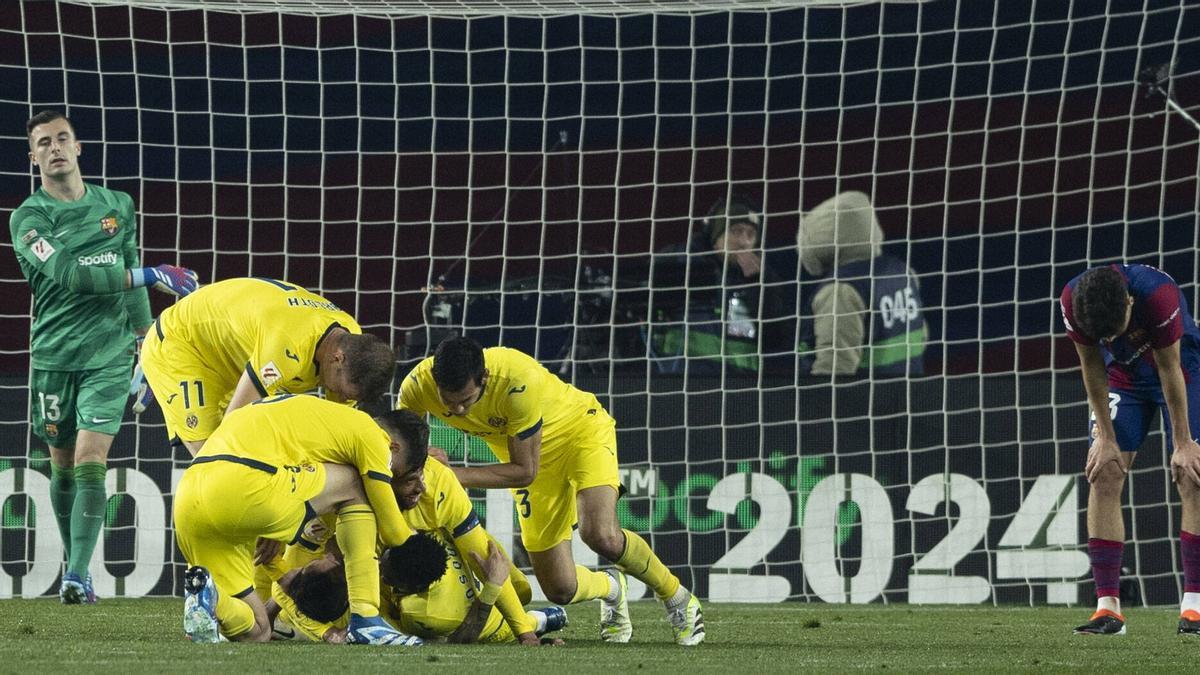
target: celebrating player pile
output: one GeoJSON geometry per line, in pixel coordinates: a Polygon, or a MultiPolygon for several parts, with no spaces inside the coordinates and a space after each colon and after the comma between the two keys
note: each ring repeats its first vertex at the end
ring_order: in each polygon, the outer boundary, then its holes
{"type": "Polygon", "coordinates": [[[193,641],[216,642],[219,632],[231,640],[269,641],[272,630],[263,601],[253,592],[253,548],[258,537],[290,543],[297,542],[313,515],[336,513],[339,542],[344,552],[350,614],[347,637],[350,643],[412,645],[422,642],[393,629],[379,617],[379,573],[376,558],[376,534],[386,547],[402,545],[413,533],[400,513],[390,485],[393,453],[400,437],[387,415],[373,421],[366,413],[312,396],[283,395],[260,400],[230,413],[181,478],[175,497],[174,516],[178,545],[191,566],[185,577],[185,630],[193,641]]]}
{"type": "Polygon", "coordinates": [[[1087,512],[1088,548],[1099,603],[1089,622],[1075,629],[1076,634],[1125,634],[1126,628],[1119,601],[1119,582],[1125,533],[1120,504],[1124,481],[1156,411],[1163,407],[1164,433],[1171,453],[1170,468],[1182,501],[1181,548],[1185,587],[1178,630],[1179,634],[1200,635],[1200,447],[1194,439],[1200,435],[1200,332],[1176,283],[1166,274],[1150,266],[1116,264],[1088,270],[1070,281],[1061,295],[1061,308],[1068,336],[1074,341],[1093,418],[1090,447],[1085,468],[1090,487],[1087,512]]]}
{"type": "MultiPolygon", "coordinates": [[[[526,612],[522,605],[530,600],[532,590],[525,576],[507,559],[501,546],[482,527],[466,492],[449,468],[437,461],[427,462],[428,428],[424,420],[407,410],[389,412],[389,425],[393,430],[393,490],[402,514],[409,525],[422,534],[381,557],[381,609],[384,617],[400,630],[427,638],[445,638],[451,642],[539,644],[539,635],[565,626],[567,614],[558,606],[526,612]],[[429,586],[427,569],[444,570],[440,579],[429,586]],[[413,546],[408,543],[421,538],[428,539],[429,545],[413,546]]],[[[277,624],[277,634],[296,634],[310,640],[340,641],[347,625],[344,575],[339,564],[322,550],[332,548],[330,534],[337,525],[321,521],[325,526],[289,547],[278,567],[285,571],[274,586],[268,612],[278,607],[282,625],[277,624]]]]}
{"type": "Polygon", "coordinates": [[[453,467],[464,487],[511,488],[520,520],[523,542],[543,591],[552,602],[563,604],[601,599],[601,640],[628,643],[632,633],[626,594],[626,572],[647,584],[664,604],[678,645],[697,645],[705,638],[700,602],[664,565],[640,536],[617,525],[618,482],[615,422],[592,395],[563,382],[534,359],[518,351],[499,347],[484,350],[473,339],[458,337],[441,342],[434,356],[419,363],[403,382],[399,406],[422,415],[432,414],[451,426],[483,438],[502,463],[478,467],[453,467]],[[602,574],[574,564],[570,544],[572,529],[577,521],[583,541],[596,552],[614,562],[619,571],[602,574]]]}
{"type": "Polygon", "coordinates": [[[96,602],[88,566],[103,523],[107,500],[105,485],[107,455],[121,423],[135,351],[135,334],[144,335],[152,320],[145,286],[183,297],[197,288],[195,273],[169,265],[141,267],[137,247],[137,224],[132,199],[127,194],[83,182],[78,162],[82,149],[70,120],[55,111],[42,111],[28,121],[29,160],[40,170],[42,187],[10,215],[10,233],[19,265],[33,292],[34,304],[31,345],[31,392],[33,433],[48,444],[51,458],[50,498],[68,560],[59,595],[66,605],[96,602]]]}

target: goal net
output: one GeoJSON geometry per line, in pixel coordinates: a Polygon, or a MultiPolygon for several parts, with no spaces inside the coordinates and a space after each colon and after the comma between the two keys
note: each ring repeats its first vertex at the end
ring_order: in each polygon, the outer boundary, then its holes
{"type": "MultiPolygon", "coordinates": [[[[1166,63],[1168,90],[1184,111],[1200,109],[1200,10],[1182,1],[745,2],[618,0],[507,0],[465,2],[358,0],[165,2],[13,2],[0,7],[0,168],[9,210],[37,187],[21,122],[45,107],[64,110],[79,131],[85,179],[131,193],[139,209],[144,261],[186,265],[208,280],[242,276],[283,278],[325,295],[398,348],[404,372],[454,331],[530,352],[563,378],[597,394],[618,422],[623,526],[643,533],[684,583],[709,600],[954,603],[1088,603],[1091,592],[1084,521],[1087,414],[1074,351],[1063,336],[1055,298],[1071,276],[1103,261],[1145,262],[1171,272],[1196,307],[1198,129],[1138,82],[1140,72],[1166,63]],[[849,354],[869,365],[852,377],[820,374],[813,316],[834,267],[811,269],[796,241],[820,203],[847,191],[867,195],[884,238],[877,248],[903,269],[893,292],[867,296],[868,324],[900,326],[890,347],[849,354]],[[740,223],[750,222],[759,252],[728,256],[711,279],[696,275],[740,223]],[[720,200],[737,205],[737,218],[705,218],[720,200]]],[[[49,503],[46,452],[28,433],[28,288],[11,254],[0,255],[2,299],[0,453],[0,596],[39,596],[56,591],[62,551],[49,503]]],[[[101,596],[177,594],[182,567],[170,524],[171,494],[188,458],[171,454],[156,409],[125,424],[110,454],[108,520],[92,569],[101,596]]],[[[1178,505],[1158,433],[1144,447],[1128,485],[1127,603],[1174,604],[1179,595],[1178,505]]],[[[487,526],[521,556],[510,496],[495,490],[475,496],[487,526]]],[[[433,438],[457,461],[492,461],[482,444],[435,423],[433,438]]],[[[581,563],[605,564],[577,544],[581,563]]]]}

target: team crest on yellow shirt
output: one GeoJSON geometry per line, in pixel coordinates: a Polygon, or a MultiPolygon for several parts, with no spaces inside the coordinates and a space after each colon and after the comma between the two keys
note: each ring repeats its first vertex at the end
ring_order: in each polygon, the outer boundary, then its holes
{"type": "Polygon", "coordinates": [[[263,387],[270,387],[276,383],[283,377],[273,360],[262,366],[259,373],[260,377],[260,381],[263,387]]]}
{"type": "Polygon", "coordinates": [[[487,421],[489,425],[496,428],[501,428],[507,425],[507,419],[502,417],[496,416],[490,416],[487,421]]]}
{"type": "Polygon", "coordinates": [[[119,226],[118,222],[115,216],[106,216],[100,220],[100,224],[101,228],[107,235],[111,236],[115,234],[119,226]]]}
{"type": "Polygon", "coordinates": [[[193,412],[186,417],[185,422],[188,428],[193,429],[198,426],[198,418],[193,412]]]}
{"type": "Polygon", "coordinates": [[[56,423],[45,423],[45,430],[48,436],[55,437],[58,435],[58,429],[56,423]]]}

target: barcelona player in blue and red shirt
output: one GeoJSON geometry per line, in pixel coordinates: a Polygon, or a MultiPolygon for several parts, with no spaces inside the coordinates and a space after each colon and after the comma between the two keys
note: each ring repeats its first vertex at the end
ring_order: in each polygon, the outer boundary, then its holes
{"type": "Polygon", "coordinates": [[[1065,328],[1079,355],[1086,392],[1092,413],[1091,443],[1084,472],[1090,484],[1087,515],[1089,555],[1099,603],[1089,622],[1075,629],[1076,634],[1125,634],[1125,621],[1119,605],[1119,578],[1125,537],[1121,499],[1125,478],[1157,412],[1161,410],[1173,478],[1182,499],[1181,541],[1184,587],[1178,633],[1200,635],[1200,448],[1195,439],[1200,436],[1200,333],[1178,286],[1169,275],[1151,266],[1114,264],[1090,269],[1070,281],[1060,295],[1065,328]]]}

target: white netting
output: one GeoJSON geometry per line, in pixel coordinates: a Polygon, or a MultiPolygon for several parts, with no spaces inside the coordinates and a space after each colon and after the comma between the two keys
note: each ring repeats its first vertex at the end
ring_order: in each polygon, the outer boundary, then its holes
{"type": "MultiPolygon", "coordinates": [[[[141,8],[175,10],[211,10],[242,13],[276,12],[303,15],[418,16],[446,16],[453,17],[510,15],[533,16],[560,16],[564,14],[619,15],[654,13],[686,14],[700,12],[728,12],[731,8],[741,11],[794,8],[800,5],[815,6],[847,6],[872,4],[866,1],[828,0],[549,0],[85,0],[79,4],[102,6],[136,6],[141,8]]],[[[921,2],[928,0],[889,0],[895,4],[921,2]]]]}
{"type": "MultiPolygon", "coordinates": [[[[624,525],[644,532],[687,584],[710,598],[995,602],[1078,602],[1089,591],[1082,519],[1086,414],[1073,349],[1063,340],[1054,299],[1067,279],[1090,265],[1116,259],[1152,263],[1172,273],[1196,306],[1197,137],[1194,126],[1135,84],[1142,68],[1175,61],[1174,91],[1183,110],[1196,110],[1200,11],[1183,2],[962,2],[958,3],[608,2],[299,2],[9,3],[0,8],[0,168],[10,209],[34,189],[21,122],[43,107],[65,109],[80,132],[85,177],[131,193],[140,209],[145,261],[184,263],[209,279],[248,275],[284,278],[322,293],[402,350],[407,368],[449,329],[524,349],[604,400],[617,419],[627,497],[619,506],[624,525]],[[870,194],[886,238],[882,251],[913,268],[930,332],[921,376],[842,379],[811,375],[797,351],[820,280],[801,272],[794,244],[801,214],[846,189],[870,194]],[[710,358],[680,353],[680,345],[703,337],[697,309],[723,334],[739,322],[728,295],[689,276],[699,262],[678,254],[713,203],[734,191],[762,209],[765,263],[775,275],[744,308],[764,313],[766,289],[779,295],[778,332],[758,329],[747,341],[770,357],[748,375],[709,369],[710,358]]],[[[168,499],[183,458],[171,457],[155,415],[125,427],[112,450],[111,490],[132,496],[112,501],[105,565],[96,564],[101,595],[173,592],[168,499]]],[[[29,494],[40,517],[49,512],[44,457],[27,437],[28,290],[10,253],[1,276],[5,414],[0,495],[29,494]]],[[[1147,603],[1176,601],[1178,511],[1156,435],[1133,473],[1130,566],[1147,603]]],[[[30,537],[26,499],[5,501],[0,594],[44,594],[57,579],[57,534],[45,516],[30,537]]],[[[511,532],[506,493],[480,498],[491,530],[511,532]]],[[[486,453],[452,432],[434,430],[437,442],[479,461],[486,453]]],[[[879,297],[895,320],[913,289],[879,297]]]]}

